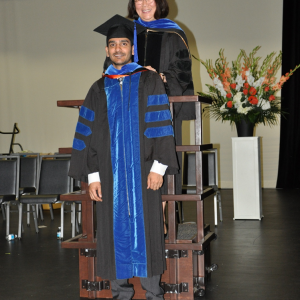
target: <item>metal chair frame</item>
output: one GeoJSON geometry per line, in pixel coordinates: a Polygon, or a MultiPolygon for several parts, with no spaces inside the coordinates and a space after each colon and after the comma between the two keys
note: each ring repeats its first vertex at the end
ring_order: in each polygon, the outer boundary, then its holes
{"type": "Polygon", "coordinates": [[[17,155],[0,155],[0,159],[1,161],[5,161],[16,160],[16,163],[14,172],[16,177],[14,183],[14,193],[12,194],[7,195],[3,194],[3,200],[1,204],[2,208],[2,214],[3,212],[5,217],[6,223],[6,236],[9,235],[10,227],[10,211],[11,213],[10,206],[13,201],[17,205],[19,210],[19,201],[18,203],[19,195],[19,183],[20,163],[20,157],[17,155]],[[14,196],[10,198],[12,199],[7,199],[5,200],[4,196],[14,196]]]}
{"type": "Polygon", "coordinates": [[[14,123],[13,131],[11,132],[4,132],[0,131],[0,134],[11,134],[12,136],[10,144],[9,153],[3,155],[9,155],[13,153],[14,153],[13,148],[14,145],[18,145],[21,149],[23,152],[23,149],[21,145],[22,144],[16,143],[14,143],[14,138],[16,133],[17,134],[20,132],[18,126],[17,128],[17,123],[14,123]]]}

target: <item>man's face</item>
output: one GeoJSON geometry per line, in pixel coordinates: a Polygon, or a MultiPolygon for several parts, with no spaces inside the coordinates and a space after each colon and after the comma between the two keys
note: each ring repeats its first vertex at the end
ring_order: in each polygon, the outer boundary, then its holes
{"type": "Polygon", "coordinates": [[[132,62],[132,56],[134,53],[134,48],[131,44],[130,40],[127,38],[111,38],[108,42],[108,46],[106,47],[106,51],[107,57],[109,57],[113,63],[113,64],[116,69],[120,69],[125,65],[132,62]]]}

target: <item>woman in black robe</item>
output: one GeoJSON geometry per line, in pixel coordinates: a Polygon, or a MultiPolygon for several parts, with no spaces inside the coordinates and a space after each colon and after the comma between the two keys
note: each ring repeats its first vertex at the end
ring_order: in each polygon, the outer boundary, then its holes
{"type": "MultiPolygon", "coordinates": [[[[194,89],[191,68],[191,57],[186,36],[183,30],[174,22],[166,18],[169,12],[169,6],[167,0],[129,0],[128,7],[128,17],[132,19],[137,23],[147,28],[147,30],[137,35],[137,49],[135,49],[135,55],[134,60],[141,65],[146,67],[159,73],[165,85],[166,92],[168,96],[194,95],[194,89]]],[[[195,119],[195,103],[176,103],[174,106],[175,110],[173,118],[175,133],[175,140],[177,145],[182,145],[182,121],[195,119]]],[[[175,175],[176,187],[176,194],[182,194],[181,174],[175,175]]],[[[182,165],[182,159],[181,152],[178,152],[178,160],[181,167],[182,165]]],[[[167,183],[162,188],[162,193],[167,195],[167,183]]]]}

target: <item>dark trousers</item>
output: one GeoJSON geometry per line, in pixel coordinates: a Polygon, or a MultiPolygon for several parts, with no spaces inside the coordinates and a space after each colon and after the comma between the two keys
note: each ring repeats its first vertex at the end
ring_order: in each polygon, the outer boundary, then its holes
{"type": "MultiPolygon", "coordinates": [[[[143,289],[146,290],[146,299],[149,300],[157,300],[164,299],[163,294],[164,294],[163,289],[159,286],[160,280],[161,275],[157,275],[149,278],[144,278],[140,277],[140,281],[143,289]]],[[[111,283],[111,289],[112,291],[113,299],[124,300],[129,300],[133,298],[134,292],[133,286],[132,284],[128,284],[128,280],[126,279],[122,279],[120,280],[112,280],[111,283]]]]}

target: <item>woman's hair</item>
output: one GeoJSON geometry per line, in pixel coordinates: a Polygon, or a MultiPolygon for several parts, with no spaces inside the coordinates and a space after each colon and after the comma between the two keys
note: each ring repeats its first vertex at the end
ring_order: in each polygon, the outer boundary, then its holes
{"type": "MultiPolygon", "coordinates": [[[[154,0],[156,3],[156,11],[154,15],[154,18],[157,19],[165,18],[168,16],[169,10],[169,6],[167,0],[154,0]]],[[[129,0],[128,7],[128,16],[129,18],[137,20],[139,17],[139,16],[136,11],[135,6],[135,0],[129,0]]]]}

